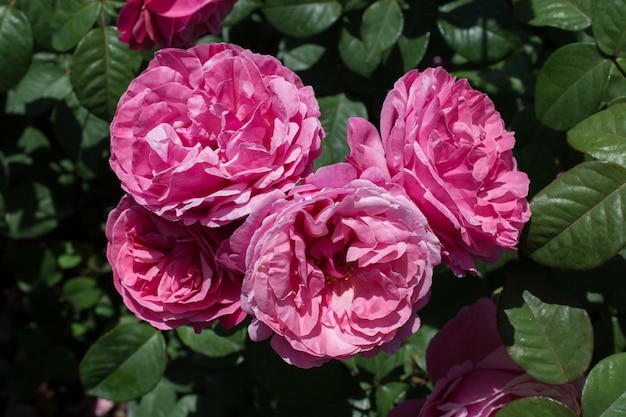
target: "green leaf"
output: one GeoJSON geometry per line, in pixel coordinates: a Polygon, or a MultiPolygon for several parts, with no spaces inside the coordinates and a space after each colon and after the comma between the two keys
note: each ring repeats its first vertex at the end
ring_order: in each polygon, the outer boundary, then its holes
{"type": "Polygon", "coordinates": [[[161,380],[155,388],[143,396],[140,400],[129,402],[128,407],[128,417],[171,417],[171,413],[176,405],[176,394],[172,385],[163,380],[161,380]]]}
{"type": "Polygon", "coordinates": [[[562,294],[532,284],[528,279],[518,281],[508,280],[502,293],[498,310],[498,328],[511,358],[530,375],[540,381],[552,384],[561,384],[574,381],[584,374],[588,367],[592,357],[593,345],[593,331],[590,320],[585,310],[564,304],[559,300],[554,302],[550,299],[558,299],[562,294]],[[529,290],[532,285],[534,294],[529,290]]]}
{"type": "Polygon", "coordinates": [[[606,54],[617,57],[626,57],[626,3],[622,0],[604,0],[593,2],[593,21],[592,28],[594,37],[599,48],[606,54]]]}
{"type": "Polygon", "coordinates": [[[231,12],[222,22],[222,27],[228,27],[233,26],[241,21],[247,17],[256,10],[261,7],[262,3],[260,0],[237,0],[235,3],[231,12]]]}
{"type": "Polygon", "coordinates": [[[587,377],[582,394],[583,417],[621,417],[626,416],[626,380],[623,375],[626,375],[626,353],[619,353],[603,359],[597,364],[592,369],[587,377]]]}
{"type": "Polygon", "coordinates": [[[218,403],[213,402],[208,398],[204,396],[192,394],[193,395],[186,395],[180,399],[168,417],[182,417],[199,416],[222,417],[226,417],[228,412],[218,403]]]}
{"type": "Polygon", "coordinates": [[[159,381],[163,375],[165,368],[165,342],[162,334],[157,330],[146,324],[136,324],[132,323],[119,326],[103,336],[88,350],[80,365],[80,375],[83,386],[88,394],[108,399],[117,402],[122,402],[138,398],[152,389],[159,381]]]}
{"type": "Polygon", "coordinates": [[[378,416],[386,416],[388,413],[395,405],[404,401],[408,387],[407,384],[400,382],[392,382],[382,385],[377,388],[375,393],[378,416]]]}
{"type": "Polygon", "coordinates": [[[624,209],[626,197],[626,169],[618,165],[605,162],[586,162],[576,166],[559,177],[535,196],[531,203],[532,216],[529,224],[527,237],[522,248],[522,252],[537,262],[547,266],[572,269],[587,269],[597,267],[616,254],[626,245],[626,213],[624,209]]]}
{"type": "Polygon", "coordinates": [[[505,0],[457,0],[439,7],[440,18],[437,22],[441,34],[451,48],[466,59],[472,62],[491,62],[500,60],[519,47],[521,42],[517,25],[505,0]]]}
{"type": "Polygon", "coordinates": [[[591,12],[592,0],[513,0],[515,17],[524,23],[536,26],[550,26],[571,31],[576,31],[584,29],[591,25],[591,12]]]}
{"type": "Polygon", "coordinates": [[[349,69],[369,79],[369,77],[382,61],[382,53],[378,52],[373,49],[368,49],[360,39],[352,35],[345,27],[341,33],[338,47],[341,59],[349,69]]]}
{"type": "Polygon", "coordinates": [[[101,290],[98,288],[97,283],[94,279],[85,277],[76,277],[65,282],[62,289],[62,292],[66,300],[79,309],[87,309],[95,306],[98,302],[102,294],[101,290]]]}
{"type": "Polygon", "coordinates": [[[36,183],[25,183],[11,190],[4,195],[6,201],[5,216],[6,229],[2,232],[12,239],[22,239],[38,237],[47,233],[56,228],[58,223],[56,207],[52,192],[46,185],[36,183]]]}
{"type": "Polygon", "coordinates": [[[411,38],[401,35],[398,40],[398,46],[402,57],[403,71],[407,72],[414,68],[416,68],[425,55],[430,39],[430,33],[425,34],[415,38],[411,38]]]}
{"type": "Polygon", "coordinates": [[[119,40],[119,32],[111,27],[93,29],[79,43],[74,53],[72,64],[70,68],[70,79],[77,97],[81,104],[94,114],[105,120],[111,120],[116,110],[118,101],[127,88],[142,60],[140,53],[130,50],[128,45],[119,40]]]}
{"type": "Polygon", "coordinates": [[[54,49],[58,51],[66,51],[71,49],[76,46],[83,37],[90,31],[100,12],[100,2],[89,0],[61,0],[57,2],[54,12],[50,18],[50,26],[52,31],[51,38],[51,43],[54,49]]]}
{"type": "Polygon", "coordinates": [[[575,149],[579,151],[590,155],[597,159],[616,163],[626,168],[626,103],[618,103],[607,109],[595,114],[584,120],[567,132],[568,143],[575,149]]]}
{"type": "Polygon", "coordinates": [[[608,81],[611,69],[611,62],[600,55],[593,43],[576,43],[567,45],[559,49],[550,56],[538,74],[536,89],[536,114],[540,121],[552,129],[564,131],[570,128],[598,110],[608,81]]]}
{"type": "Polygon", "coordinates": [[[278,56],[288,68],[294,71],[303,71],[312,67],[319,60],[326,50],[326,48],[322,46],[314,44],[304,44],[283,53],[278,56]]]}
{"type": "Polygon", "coordinates": [[[47,49],[52,49],[51,34],[51,17],[53,13],[56,0],[30,0],[25,3],[24,12],[28,18],[32,29],[34,40],[47,49]]]}
{"type": "Polygon", "coordinates": [[[68,76],[57,56],[50,53],[34,54],[32,63],[27,72],[14,89],[9,94],[6,107],[8,113],[19,114],[35,114],[44,112],[52,105],[51,100],[62,100],[72,93],[72,87],[68,76]]]}
{"type": "Polygon", "coordinates": [[[31,27],[27,18],[21,11],[11,8],[2,6],[0,9],[0,57],[0,92],[7,90],[17,83],[27,71],[31,61],[33,45],[33,37],[31,27]]]}
{"type": "Polygon", "coordinates": [[[374,50],[378,53],[382,53],[393,45],[398,39],[402,31],[404,23],[403,15],[399,5],[395,0],[378,0],[366,9],[363,15],[360,31],[365,48],[374,50]]]}
{"type": "Polygon", "coordinates": [[[203,329],[201,333],[196,334],[191,326],[183,326],[176,329],[178,335],[183,343],[194,351],[209,357],[222,357],[243,350],[243,345],[245,338],[245,331],[242,330],[229,337],[223,337],[218,335],[210,328],[203,329]]]}
{"type": "Polygon", "coordinates": [[[322,153],[315,163],[315,168],[339,162],[345,162],[345,157],[349,154],[350,150],[347,141],[347,125],[350,117],[358,117],[367,118],[367,111],[365,105],[360,102],[352,101],[343,94],[333,96],[323,97],[318,100],[320,108],[321,114],[320,120],[327,136],[322,142],[322,153]]]}
{"type": "Polygon", "coordinates": [[[278,30],[290,36],[300,38],[309,37],[324,31],[329,27],[341,16],[342,8],[339,2],[332,0],[267,0],[265,5],[262,9],[269,22],[278,30]]]}
{"type": "Polygon", "coordinates": [[[553,399],[545,397],[527,397],[518,399],[509,403],[496,414],[495,417],[576,417],[577,415],[567,406],[553,399]]]}

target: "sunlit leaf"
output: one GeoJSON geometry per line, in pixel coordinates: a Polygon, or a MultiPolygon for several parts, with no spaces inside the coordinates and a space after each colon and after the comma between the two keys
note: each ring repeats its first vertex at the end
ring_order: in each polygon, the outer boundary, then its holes
{"type": "Polygon", "coordinates": [[[587,377],[585,385],[583,389],[582,398],[583,415],[586,417],[621,417],[626,416],[626,380],[623,375],[626,375],[626,353],[619,353],[614,355],[606,357],[594,366],[587,377]]]}
{"type": "Polygon", "coordinates": [[[157,329],[145,324],[125,324],[117,327],[100,338],[87,352],[80,365],[80,376],[84,387],[88,394],[108,399],[117,402],[122,402],[138,398],[152,389],[162,377],[165,369],[165,342],[163,336],[157,329]]]}
{"type": "Polygon", "coordinates": [[[264,14],[273,26],[284,33],[288,35],[301,38],[311,36],[324,31],[340,17],[343,8],[339,2],[332,0],[267,0],[262,9],[264,14]]]}
{"type": "Polygon", "coordinates": [[[626,173],[626,169],[616,164],[604,162],[587,162],[578,165],[560,176],[535,196],[531,203],[532,216],[529,225],[527,238],[522,247],[522,253],[543,265],[562,268],[583,269],[597,267],[620,251],[626,244],[626,173]]]}
{"type": "Polygon", "coordinates": [[[592,0],[514,0],[513,3],[516,17],[523,22],[535,26],[551,26],[567,30],[575,31],[583,29],[587,27],[591,24],[591,12],[592,0]]]}
{"type": "Polygon", "coordinates": [[[565,405],[553,399],[545,397],[527,397],[518,399],[509,403],[496,414],[495,417],[576,417],[575,412],[565,405]]]}
{"type": "Polygon", "coordinates": [[[618,103],[613,106],[605,110],[595,114],[586,119],[567,132],[568,143],[574,148],[590,155],[597,159],[603,160],[616,163],[626,168],[626,103],[618,103]]]}
{"type": "Polygon", "coordinates": [[[536,90],[536,114],[540,121],[552,128],[558,130],[567,130],[593,113],[598,110],[609,78],[612,63],[600,55],[595,45],[590,43],[576,43],[567,45],[559,49],[550,56],[538,74],[536,90]]]}

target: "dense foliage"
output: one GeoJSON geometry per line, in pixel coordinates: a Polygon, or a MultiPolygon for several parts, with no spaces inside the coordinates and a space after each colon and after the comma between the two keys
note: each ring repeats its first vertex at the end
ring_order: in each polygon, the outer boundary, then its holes
{"type": "MultiPolygon", "coordinates": [[[[0,400],[9,415],[95,415],[96,398],[110,399],[117,404],[109,413],[125,412],[130,416],[383,416],[407,399],[426,399],[442,376],[425,350],[440,329],[467,306],[486,296],[495,299],[498,333],[511,359],[540,384],[584,384],[581,397],[571,409],[546,398],[522,398],[503,408],[499,416],[624,416],[626,392],[626,275],[626,3],[622,0],[237,0],[218,35],[205,35],[197,43],[226,42],[276,57],[315,91],[326,136],[314,168],[342,162],[350,152],[345,133],[349,117],[362,117],[378,127],[384,98],[407,71],[440,66],[490,96],[516,141],[514,152],[520,170],[529,174],[532,218],[523,231],[517,252],[507,251],[493,264],[478,262],[476,274],[459,278],[444,264],[435,269],[429,303],[420,311],[421,328],[392,355],[331,361],[309,370],[287,365],[265,341],[251,342],[245,322],[229,330],[218,324],[197,334],[190,325],[163,332],[139,321],[127,308],[115,288],[106,255],[105,221],[124,193],[110,167],[110,126],[120,97],[153,57],[153,51],[136,51],[120,40],[116,20],[124,2],[109,0],[0,0],[0,130],[0,223],[2,262],[0,333],[0,400]]],[[[433,344],[443,347],[441,335],[433,344]]],[[[464,350],[464,339],[454,345],[464,350]]]]}

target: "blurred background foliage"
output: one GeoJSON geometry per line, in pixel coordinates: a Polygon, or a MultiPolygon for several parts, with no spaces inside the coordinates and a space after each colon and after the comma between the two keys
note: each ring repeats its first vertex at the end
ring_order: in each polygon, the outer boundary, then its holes
{"type": "MultiPolygon", "coordinates": [[[[405,398],[424,398],[431,389],[423,355],[430,339],[461,308],[480,297],[503,293],[499,311],[509,319],[500,332],[507,335],[535,296],[546,306],[565,306],[566,316],[574,317],[549,336],[563,341],[574,331],[583,341],[556,355],[556,366],[575,354],[573,375],[582,375],[601,360],[625,349],[626,313],[626,186],[626,3],[622,0],[450,0],[239,0],[219,36],[204,36],[199,42],[225,41],[277,57],[316,90],[327,135],[317,167],[343,160],[348,151],[345,135],[348,116],[363,116],[377,124],[382,101],[394,82],[409,69],[442,66],[491,96],[509,129],[516,131],[518,164],[530,176],[533,217],[517,253],[507,253],[494,265],[479,264],[479,275],[458,279],[441,266],[436,272],[431,301],[421,315],[424,327],[395,354],[330,363],[307,371],[288,366],[264,343],[250,343],[243,325],[227,331],[217,326],[196,336],[189,328],[163,333],[139,322],[127,312],[113,286],[105,254],[104,221],[122,195],[119,183],[109,168],[109,124],[121,93],[152,57],[152,52],[135,52],[119,41],[114,22],[123,2],[106,0],[0,0],[0,246],[2,279],[0,283],[0,401],[9,416],[93,416],[96,395],[118,402],[108,415],[149,416],[382,416],[405,398]]],[[[517,363],[529,371],[536,359],[522,354],[517,363]]],[[[603,375],[599,366],[594,387],[610,383],[603,375]]],[[[533,318],[539,325],[560,311],[533,318]]],[[[623,369],[626,359],[618,354],[614,369],[623,369]]]]}

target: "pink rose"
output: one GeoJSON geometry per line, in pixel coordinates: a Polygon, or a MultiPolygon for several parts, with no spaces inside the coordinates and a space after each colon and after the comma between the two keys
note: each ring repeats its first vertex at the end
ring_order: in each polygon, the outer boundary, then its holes
{"type": "Polygon", "coordinates": [[[527,374],[515,364],[508,354],[499,336],[496,321],[496,306],[489,298],[482,298],[473,305],[463,309],[437,333],[430,343],[426,352],[427,370],[434,383],[434,388],[427,400],[410,400],[400,405],[389,413],[389,417],[494,417],[499,410],[512,401],[523,397],[538,396],[553,398],[580,414],[580,398],[583,382],[582,378],[571,384],[551,385],[537,381],[527,374]]]}
{"type": "Polygon", "coordinates": [[[473,259],[495,262],[504,249],[515,249],[521,229],[531,216],[527,199],[529,180],[526,174],[518,171],[512,152],[515,141],[513,133],[506,131],[502,120],[488,96],[471,88],[466,80],[457,80],[441,68],[430,68],[421,73],[416,70],[411,71],[399,79],[384,101],[380,120],[382,142],[363,119],[352,119],[349,140],[352,151],[348,160],[358,167],[367,167],[376,162],[394,181],[402,185],[424,214],[441,242],[443,259],[457,276],[464,276],[464,270],[476,271],[473,259]]]}
{"type": "Polygon", "coordinates": [[[120,40],[129,44],[132,49],[151,49],[155,44],[162,48],[167,47],[180,47],[187,48],[192,46],[200,36],[208,33],[217,34],[221,29],[221,23],[231,11],[236,0],[127,0],[119,15],[118,22],[118,29],[121,33],[120,40]]]}
{"type": "Polygon", "coordinates": [[[323,167],[307,178],[305,184],[294,188],[288,197],[279,192],[269,195],[228,241],[232,262],[245,272],[242,294],[242,308],[254,317],[248,329],[252,340],[261,340],[272,336],[271,345],[285,361],[303,368],[317,366],[332,358],[345,359],[360,353],[372,356],[382,350],[392,354],[400,343],[418,329],[420,322],[416,312],[428,302],[433,268],[440,260],[440,246],[434,234],[428,230],[425,218],[400,187],[394,185],[386,189],[367,179],[357,179],[355,169],[347,163],[323,167]]]}
{"type": "Polygon", "coordinates": [[[259,197],[272,190],[288,190],[312,170],[313,160],[321,153],[321,139],[324,133],[319,120],[320,112],[312,88],[304,85],[296,75],[271,56],[259,55],[231,44],[203,44],[188,50],[168,49],[158,51],[146,70],[130,83],[128,89],[121,98],[111,126],[111,166],[122,182],[122,186],[140,204],[169,220],[181,220],[187,224],[198,222],[211,227],[221,226],[248,215],[259,197]]]}
{"type": "Polygon", "coordinates": [[[127,194],[109,215],[106,227],[106,235],[108,240],[107,257],[112,267],[115,286],[129,310],[158,329],[170,329],[191,323],[197,332],[218,320],[226,327],[232,327],[246,318],[240,307],[241,276],[218,266],[215,261],[215,251],[220,241],[215,238],[215,229],[204,228],[198,225],[189,226],[164,220],[135,203],[127,194]]]}

